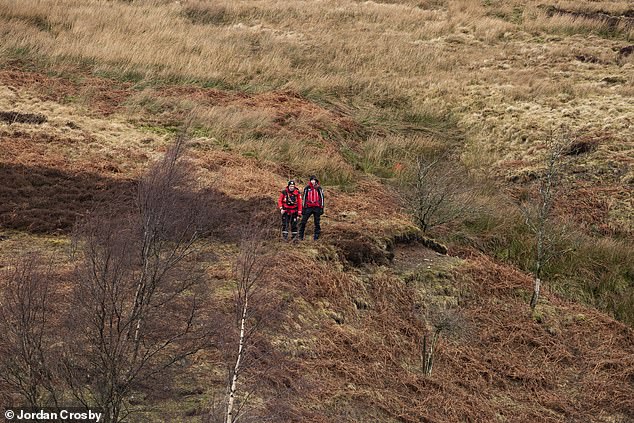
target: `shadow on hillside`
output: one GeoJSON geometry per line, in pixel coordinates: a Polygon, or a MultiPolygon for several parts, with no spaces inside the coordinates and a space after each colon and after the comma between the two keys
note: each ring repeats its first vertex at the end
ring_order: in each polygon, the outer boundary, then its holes
{"type": "MultiPolygon", "coordinates": [[[[20,230],[42,234],[67,234],[71,232],[74,225],[90,213],[105,208],[118,213],[126,213],[132,210],[135,204],[137,181],[128,179],[116,179],[93,173],[73,173],[50,167],[0,163],[0,228],[20,230]]],[[[203,203],[205,231],[214,237],[226,241],[235,241],[239,239],[244,226],[248,224],[268,225],[274,216],[274,200],[266,197],[259,197],[247,200],[234,198],[210,188],[195,194],[203,203]]]]}
{"type": "Polygon", "coordinates": [[[135,184],[132,180],[117,180],[90,173],[70,173],[59,169],[41,166],[27,166],[20,164],[0,163],[0,225],[5,228],[29,231],[33,233],[62,233],[69,232],[75,223],[90,211],[102,205],[116,201],[129,207],[132,201],[135,184]]]}

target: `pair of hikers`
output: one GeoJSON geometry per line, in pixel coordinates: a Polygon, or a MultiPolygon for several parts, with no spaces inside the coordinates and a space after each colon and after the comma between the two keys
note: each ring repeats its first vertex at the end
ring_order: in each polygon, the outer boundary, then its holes
{"type": "Polygon", "coordinates": [[[304,189],[301,195],[293,180],[289,181],[286,188],[282,190],[278,199],[278,207],[280,211],[282,219],[282,236],[284,240],[288,240],[289,236],[289,228],[291,232],[291,240],[299,239],[303,241],[306,225],[311,216],[314,216],[314,224],[315,228],[313,238],[315,241],[319,238],[321,230],[320,223],[320,218],[323,213],[324,207],[324,194],[318,180],[315,175],[311,175],[308,185],[304,189]],[[298,221],[301,217],[298,233],[298,221]]]}

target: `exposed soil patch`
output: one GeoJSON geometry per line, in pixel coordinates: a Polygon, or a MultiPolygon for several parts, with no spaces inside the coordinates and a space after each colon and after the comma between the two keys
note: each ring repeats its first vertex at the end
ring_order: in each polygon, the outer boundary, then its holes
{"type": "Polygon", "coordinates": [[[400,273],[429,268],[435,268],[439,265],[446,264],[456,259],[439,253],[418,243],[410,243],[408,244],[400,244],[395,247],[394,252],[393,268],[400,273]]]}
{"type": "Polygon", "coordinates": [[[41,114],[23,113],[12,111],[10,112],[0,111],[0,120],[10,124],[17,123],[41,124],[47,121],[47,117],[41,114]]]}
{"type": "Polygon", "coordinates": [[[415,254],[411,257],[415,263],[432,256],[443,257],[447,252],[447,248],[432,239],[413,234],[401,236],[389,239],[374,238],[361,233],[348,230],[337,231],[334,237],[327,235],[328,240],[332,242],[337,248],[341,257],[352,265],[357,267],[364,264],[391,265],[402,267],[403,263],[396,263],[398,256],[401,262],[410,262],[405,256],[410,253],[415,254]]]}
{"type": "Polygon", "coordinates": [[[568,146],[563,153],[570,156],[575,156],[595,151],[599,145],[599,140],[594,138],[588,139],[581,139],[577,140],[568,146]]]}
{"type": "Polygon", "coordinates": [[[618,54],[619,58],[624,58],[634,54],[634,45],[630,45],[619,49],[618,54]]]}
{"type": "Polygon", "coordinates": [[[579,61],[586,63],[601,63],[600,59],[593,55],[587,54],[582,54],[580,55],[576,55],[575,58],[579,61]]]}
{"type": "Polygon", "coordinates": [[[554,6],[545,6],[547,16],[551,17],[556,15],[565,16],[570,16],[574,18],[590,19],[599,21],[607,25],[608,27],[613,28],[621,24],[629,28],[630,27],[634,26],[634,9],[628,10],[619,15],[615,15],[604,11],[596,11],[592,12],[568,10],[554,6]]]}
{"type": "Polygon", "coordinates": [[[382,245],[374,239],[368,236],[363,235],[357,232],[339,232],[336,238],[332,242],[338,250],[341,257],[350,264],[357,267],[365,264],[388,265],[394,256],[391,246],[388,244],[382,245]]]}
{"type": "Polygon", "coordinates": [[[442,255],[447,254],[448,250],[446,246],[442,244],[431,238],[425,237],[417,233],[413,233],[396,236],[393,241],[397,244],[413,244],[417,243],[422,245],[442,255]]]}

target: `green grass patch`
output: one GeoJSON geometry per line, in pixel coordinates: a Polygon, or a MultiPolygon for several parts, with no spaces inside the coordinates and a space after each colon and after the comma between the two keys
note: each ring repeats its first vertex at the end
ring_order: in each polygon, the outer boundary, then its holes
{"type": "Polygon", "coordinates": [[[159,135],[164,136],[171,136],[177,134],[182,128],[179,126],[168,124],[143,124],[137,126],[140,130],[159,135]]]}
{"type": "Polygon", "coordinates": [[[123,69],[118,71],[112,68],[106,68],[94,72],[95,75],[103,78],[116,80],[121,82],[128,83],[139,83],[146,80],[146,74],[142,72],[134,70],[127,69],[123,69]]]}
{"type": "MultiPolygon", "coordinates": [[[[542,279],[551,290],[567,298],[594,306],[613,315],[617,319],[630,325],[634,325],[634,253],[629,240],[618,240],[604,236],[586,234],[572,228],[566,228],[561,224],[555,224],[551,236],[553,241],[545,247],[549,250],[550,258],[543,268],[542,279]]],[[[528,273],[532,273],[535,269],[536,245],[536,236],[524,223],[520,213],[514,214],[507,209],[500,207],[497,211],[493,208],[479,212],[463,220],[460,224],[448,237],[453,244],[475,248],[517,267],[528,273]]]]}
{"type": "Polygon", "coordinates": [[[0,63],[11,64],[25,71],[36,71],[48,69],[49,60],[44,56],[34,47],[26,45],[25,46],[2,48],[0,46],[0,63]]]}

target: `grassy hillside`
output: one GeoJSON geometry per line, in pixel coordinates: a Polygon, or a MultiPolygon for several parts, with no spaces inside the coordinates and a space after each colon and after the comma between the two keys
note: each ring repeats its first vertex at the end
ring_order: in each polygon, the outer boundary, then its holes
{"type": "MultiPolygon", "coordinates": [[[[202,293],[211,344],[178,364],[169,380],[148,379],[134,385],[126,403],[134,412],[131,421],[220,421],[237,334],[232,316],[235,265],[245,227],[266,227],[267,302],[275,304],[249,350],[250,364],[240,386],[255,391],[244,409],[244,421],[483,421],[574,421],[625,422],[634,419],[634,195],[634,78],[634,10],[629,2],[401,1],[168,1],[164,0],[78,1],[7,0],[0,5],[0,255],[5,290],[19,258],[35,251],[53,263],[51,290],[61,298],[49,335],[61,352],[69,343],[66,305],[72,305],[83,221],[103,211],[126,216],[134,211],[139,182],[184,131],[187,135],[188,188],[204,207],[206,232],[201,263],[207,264],[202,293]],[[441,157],[456,174],[470,206],[423,234],[409,215],[402,193],[418,158],[441,157]],[[549,140],[568,141],[551,219],[553,256],[544,269],[545,296],[534,312],[529,309],[535,241],[516,202],[533,198],[544,172],[549,140]],[[321,241],[290,245],[277,242],[276,196],[289,178],[305,182],[309,174],[318,174],[328,196],[321,241]],[[431,377],[422,370],[421,340],[441,330],[431,377]],[[428,249],[427,237],[448,245],[448,256],[428,249]],[[303,270],[312,268],[314,276],[307,281],[303,270]]],[[[5,383],[0,390],[7,403],[21,403],[17,392],[5,383]]],[[[427,181],[437,186],[450,186],[445,176],[427,181]]],[[[455,210],[439,210],[449,217],[455,210]]]]}

